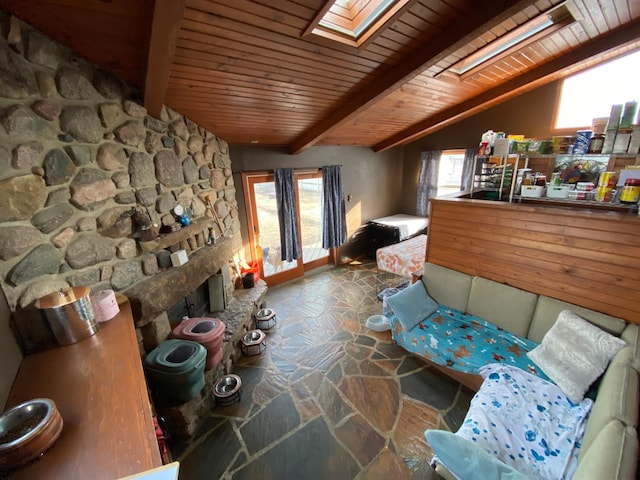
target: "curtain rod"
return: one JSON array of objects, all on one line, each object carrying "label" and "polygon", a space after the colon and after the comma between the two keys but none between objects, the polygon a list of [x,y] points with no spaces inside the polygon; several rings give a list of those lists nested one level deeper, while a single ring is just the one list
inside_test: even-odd
[{"label": "curtain rod", "polygon": [[[276,169],[271,169],[269,170],[241,171],[237,173],[239,173],[251,176],[263,175],[272,173]],[[319,171],[321,171],[323,167],[307,167],[299,169],[294,168],[295,173],[313,173]],[[334,165],[326,165],[329,166],[338,166],[342,167],[342,164],[338,164]],[[291,167],[280,167],[283,168],[293,168]]]}]

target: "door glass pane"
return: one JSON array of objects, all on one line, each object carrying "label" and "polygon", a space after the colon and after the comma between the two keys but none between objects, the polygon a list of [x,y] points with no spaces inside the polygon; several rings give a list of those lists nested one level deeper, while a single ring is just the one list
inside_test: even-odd
[{"label": "door glass pane", "polygon": [[254,193],[258,220],[259,238],[256,240],[262,251],[263,261],[263,271],[265,277],[297,267],[297,261],[287,262],[281,260],[280,237],[275,188],[275,182],[254,183]]},{"label": "door glass pane", "polygon": [[303,258],[304,264],[329,255],[329,251],[322,248],[322,178],[298,179],[298,185],[300,212],[301,217],[300,222],[302,241]]}]

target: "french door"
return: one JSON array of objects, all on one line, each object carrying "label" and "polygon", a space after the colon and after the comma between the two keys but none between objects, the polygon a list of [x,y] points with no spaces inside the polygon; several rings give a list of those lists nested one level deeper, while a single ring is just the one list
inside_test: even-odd
[{"label": "french door", "polygon": [[302,258],[289,262],[282,260],[279,224],[277,209],[274,175],[266,172],[242,173],[250,245],[255,259],[259,262],[261,277],[271,286],[302,276],[304,272],[327,264],[333,260],[333,252],[322,248],[322,172],[314,171],[295,172],[295,183],[299,229],[298,233],[302,250]]}]

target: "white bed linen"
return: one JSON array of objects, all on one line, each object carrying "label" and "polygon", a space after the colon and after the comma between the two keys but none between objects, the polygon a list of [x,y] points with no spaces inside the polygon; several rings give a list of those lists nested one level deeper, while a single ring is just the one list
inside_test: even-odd
[{"label": "white bed linen", "polygon": [[581,442],[592,402],[589,398],[577,404],[571,402],[556,385],[528,373],[518,368],[500,364],[489,364],[479,370],[485,380],[480,389],[474,397],[464,422],[456,434],[471,441],[490,454],[524,474],[536,478],[553,480],[570,479],[575,471]]},{"label": "white bed linen", "polygon": [[395,227],[399,229],[400,236],[399,240],[401,241],[418,233],[426,229],[428,222],[428,218],[424,217],[416,216],[405,214],[397,214],[370,220],[372,222],[388,226]]}]

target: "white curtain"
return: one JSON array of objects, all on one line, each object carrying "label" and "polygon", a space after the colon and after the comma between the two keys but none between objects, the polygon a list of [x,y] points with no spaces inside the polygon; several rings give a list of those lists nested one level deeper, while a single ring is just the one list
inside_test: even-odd
[{"label": "white curtain", "polygon": [[425,217],[429,215],[430,208],[429,199],[437,194],[438,166],[442,151],[440,150],[429,151],[421,152],[420,168],[418,182],[417,196],[416,215]]}]

